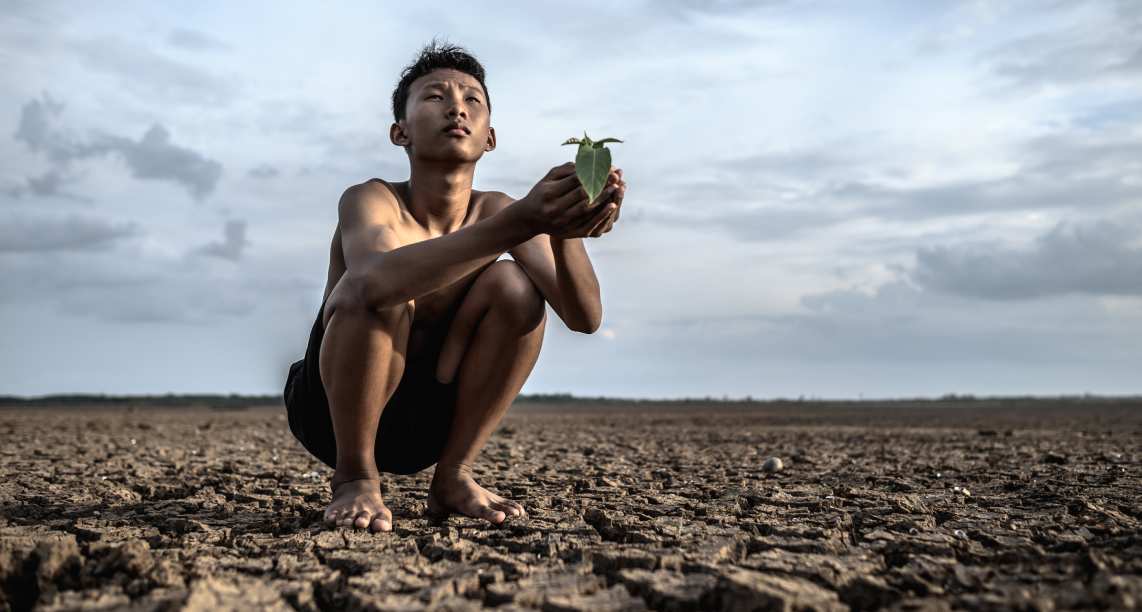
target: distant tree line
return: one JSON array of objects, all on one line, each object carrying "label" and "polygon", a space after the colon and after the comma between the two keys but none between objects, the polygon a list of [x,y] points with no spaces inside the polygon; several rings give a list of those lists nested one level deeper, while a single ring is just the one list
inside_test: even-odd
[{"label": "distant tree line", "polygon": [[[782,405],[807,403],[837,405],[858,404],[957,403],[989,402],[1002,404],[1029,401],[1047,401],[1065,403],[1142,401],[1142,396],[1102,396],[1090,394],[1050,396],[978,396],[967,394],[946,394],[937,398],[851,399],[825,399],[813,397],[755,399],[748,395],[742,398],[718,397],[711,396],[661,399],[647,398],[619,398],[599,396],[576,396],[570,393],[522,394],[516,398],[515,403],[559,403],[624,404],[637,403],[680,404],[693,403]],[[184,407],[202,406],[221,410],[276,405],[283,402],[281,395],[198,394],[130,395],[83,394],[58,394],[33,397],[0,395],[0,407],[50,406],[61,407],[73,406]]]}]

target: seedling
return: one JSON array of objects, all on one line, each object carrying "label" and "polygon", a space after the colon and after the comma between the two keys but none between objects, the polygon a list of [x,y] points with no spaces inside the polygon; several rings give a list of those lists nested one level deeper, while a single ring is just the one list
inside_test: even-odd
[{"label": "seedling", "polygon": [[609,142],[624,142],[615,138],[605,138],[594,142],[585,132],[582,139],[573,137],[566,140],[562,145],[575,144],[579,145],[575,161],[576,173],[588,195],[589,199],[588,207],[593,207],[597,198],[605,187],[611,164],[611,154],[605,144]]}]

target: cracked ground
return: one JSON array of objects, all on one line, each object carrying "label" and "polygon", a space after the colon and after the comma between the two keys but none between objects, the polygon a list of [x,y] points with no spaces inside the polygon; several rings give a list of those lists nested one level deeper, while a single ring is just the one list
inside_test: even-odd
[{"label": "cracked ground", "polygon": [[[335,609],[399,610],[479,608],[565,610],[1128,609],[1142,605],[1142,484],[1139,477],[1142,406],[1138,402],[997,400],[875,404],[789,402],[754,404],[610,403],[517,404],[484,450],[476,469],[477,481],[524,504],[531,516],[496,526],[459,516],[437,524],[422,517],[431,470],[410,476],[383,475],[385,500],[394,513],[394,533],[377,534],[321,523],[331,470],[307,454],[291,436],[280,406],[235,411],[133,407],[0,409],[0,610]],[[772,473],[761,468],[768,457],[781,457],[785,469]]]}]

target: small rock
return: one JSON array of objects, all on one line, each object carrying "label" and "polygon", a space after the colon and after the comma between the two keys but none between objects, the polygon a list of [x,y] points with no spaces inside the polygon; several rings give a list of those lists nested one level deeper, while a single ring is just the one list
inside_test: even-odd
[{"label": "small rock", "polygon": [[781,459],[777,457],[770,457],[763,463],[762,468],[764,472],[776,472],[780,471],[785,467]]}]

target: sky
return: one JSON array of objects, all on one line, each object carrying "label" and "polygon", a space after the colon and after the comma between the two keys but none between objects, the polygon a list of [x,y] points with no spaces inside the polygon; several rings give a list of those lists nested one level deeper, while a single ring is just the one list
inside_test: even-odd
[{"label": "sky", "polygon": [[570,332],[550,308],[542,353],[522,392],[621,397],[827,398],[1142,392],[1142,2],[1108,1],[825,2],[812,0],[603,2],[521,5],[494,3],[91,3],[7,0],[0,22],[0,394],[280,393],[289,364],[302,357],[322,296],[339,195],[366,178],[408,179],[408,157],[388,140],[392,94],[402,70],[432,38],[463,46],[484,64],[498,146],[478,163],[474,188],[523,197],[550,168],[573,159],[563,140],[582,134],[623,139],[610,147],[629,187],[615,229],[585,242],[601,287],[604,319],[596,334]]}]

